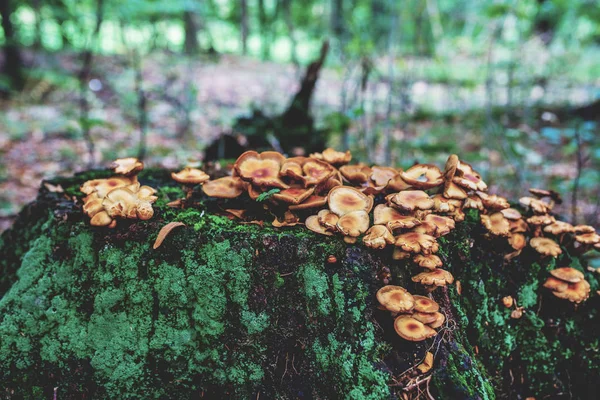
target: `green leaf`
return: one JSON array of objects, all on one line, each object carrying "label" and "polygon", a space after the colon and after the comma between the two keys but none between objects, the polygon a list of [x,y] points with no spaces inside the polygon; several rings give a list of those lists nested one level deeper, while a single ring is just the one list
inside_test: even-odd
[{"label": "green leaf", "polygon": [[280,192],[281,190],[282,189],[275,188],[263,193],[262,193],[257,197],[256,201],[260,203],[260,202],[264,202],[266,200],[270,198],[275,194]]}]

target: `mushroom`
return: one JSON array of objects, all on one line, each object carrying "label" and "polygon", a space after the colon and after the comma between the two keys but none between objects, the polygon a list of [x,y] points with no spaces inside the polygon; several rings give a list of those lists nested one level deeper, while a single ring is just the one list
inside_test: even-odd
[{"label": "mushroom", "polygon": [[396,237],[395,246],[400,247],[407,252],[429,254],[438,252],[439,246],[435,238],[435,237],[429,235],[416,232],[406,232],[408,233],[401,234]]},{"label": "mushroom", "polygon": [[437,166],[429,164],[417,164],[407,170],[400,173],[400,176],[403,181],[414,188],[423,189],[430,189],[438,186],[443,183],[443,177],[441,171]]},{"label": "mushroom", "polygon": [[508,208],[500,210],[500,212],[505,218],[509,220],[518,220],[522,218],[522,217],[521,213],[517,210],[513,208]]},{"label": "mushroom", "polygon": [[498,212],[490,215],[481,215],[480,219],[485,228],[493,235],[498,236],[510,236],[510,226],[509,222],[502,213]]},{"label": "mushroom", "polygon": [[571,283],[576,283],[584,279],[584,274],[580,271],[574,268],[570,267],[564,267],[551,270],[550,273],[552,276],[563,281]]},{"label": "mushroom", "polygon": [[600,243],[600,235],[594,232],[588,232],[590,233],[586,233],[580,234],[575,236],[575,240],[580,243],[583,244],[588,245]]},{"label": "mushroom", "polygon": [[373,171],[367,165],[361,164],[356,165],[347,165],[340,167],[339,171],[347,181],[353,184],[357,185],[361,185],[367,183]]},{"label": "mushroom", "polygon": [[430,269],[434,269],[443,265],[441,259],[437,256],[433,254],[427,255],[417,254],[413,259],[414,262],[421,267]]},{"label": "mushroom", "polygon": [[480,197],[485,208],[496,211],[504,209],[510,208],[510,204],[508,202],[506,198],[496,195],[490,195],[484,192],[478,191],[477,194]]},{"label": "mushroom", "polygon": [[129,177],[137,175],[144,167],[144,163],[136,158],[132,157],[114,160],[110,167],[115,173]]},{"label": "mushroom", "polygon": [[428,325],[436,321],[437,317],[434,313],[429,313],[416,311],[409,315],[410,316],[420,322],[424,324]]},{"label": "mushroom", "polygon": [[548,256],[556,257],[562,253],[560,246],[554,241],[552,239],[540,237],[535,237],[530,240],[530,244],[532,248],[533,248],[539,253],[543,255]]},{"label": "mushroom", "polygon": [[438,237],[443,236],[449,233],[455,228],[455,222],[453,219],[446,217],[434,214],[429,214],[424,218],[424,223],[429,223],[435,225],[435,234],[434,236]]},{"label": "mushroom", "polygon": [[401,249],[402,248],[396,247],[395,247],[392,254],[392,258],[395,260],[401,260],[406,259],[411,257],[413,255],[409,252],[406,252]]},{"label": "mushroom", "polygon": [[453,182],[464,188],[476,191],[483,191],[487,190],[487,186],[478,173],[473,169],[471,165],[461,161],[459,161],[456,171],[453,178]]},{"label": "mushroom", "polygon": [[570,233],[574,232],[574,228],[571,224],[561,221],[557,221],[545,226],[543,229],[544,232],[553,234],[554,235],[561,235],[565,233]]},{"label": "mushroom", "polygon": [[401,315],[396,318],[394,322],[394,327],[398,335],[407,340],[412,341],[421,341],[427,339],[436,335],[437,333],[434,329],[409,316],[405,315]]},{"label": "mushroom", "polygon": [[579,303],[586,300],[589,296],[590,291],[590,287],[589,283],[585,279],[575,283],[569,283],[567,288],[562,291],[552,291],[553,295],[559,298],[568,300],[575,303]]},{"label": "mushroom", "polygon": [[301,203],[296,205],[290,205],[288,209],[292,211],[319,208],[327,204],[327,198],[322,196],[316,195],[311,195]]},{"label": "mushroom", "polygon": [[347,164],[351,161],[352,157],[350,151],[342,152],[337,151],[331,148],[327,148],[321,153],[314,153],[310,155],[310,158],[318,159],[327,162],[332,165],[337,166]]},{"label": "mushroom", "polygon": [[413,295],[415,301],[414,310],[418,312],[427,313],[433,313],[439,311],[439,304],[430,298],[425,296]]},{"label": "mushroom", "polygon": [[97,179],[86,181],[80,188],[81,192],[88,195],[92,193],[96,192],[99,198],[103,198],[112,190],[121,187],[125,187],[130,185],[135,182],[132,178],[126,177],[113,177],[105,179]]},{"label": "mushroom", "polygon": [[205,194],[210,197],[230,199],[239,197],[245,190],[246,183],[238,177],[227,176],[218,179],[205,182],[202,186],[202,189]]},{"label": "mushroom", "polygon": [[376,297],[379,303],[386,309],[395,313],[403,313],[411,311],[413,308],[415,303],[414,298],[405,288],[393,285],[387,285],[378,290]]},{"label": "mushroom", "polygon": [[442,195],[438,194],[432,197],[432,199],[434,202],[433,210],[446,213],[450,212],[454,212],[456,209],[461,207],[462,203],[460,200],[454,199],[448,199]]},{"label": "mushroom", "polygon": [[406,211],[423,210],[429,210],[434,206],[434,202],[427,193],[421,190],[408,190],[393,194],[386,197],[389,205],[396,208]]},{"label": "mushroom", "polygon": [[372,166],[371,169],[370,181],[376,186],[383,187],[387,186],[389,182],[399,175],[399,171],[393,168],[389,167],[376,166]]},{"label": "mushroom", "polygon": [[314,186],[322,183],[331,177],[335,173],[335,169],[329,164],[319,160],[303,157],[296,157],[287,160],[281,165],[280,176],[287,176],[302,183],[304,187]]},{"label": "mushroom", "polygon": [[523,197],[518,200],[521,205],[531,208],[535,213],[540,214],[547,214],[551,209],[549,205],[538,199],[530,197]]},{"label": "mushroom", "polygon": [[514,233],[509,236],[508,241],[508,242],[514,250],[519,251],[523,249],[526,245],[526,238],[523,234],[519,233]]},{"label": "mushroom", "polygon": [[337,223],[337,227],[340,232],[346,236],[357,237],[366,232],[369,228],[370,221],[369,214],[365,211],[360,210],[356,211],[352,211],[345,214],[340,217]]},{"label": "mushroom", "polygon": [[554,291],[565,291],[568,287],[568,282],[553,277],[549,277],[543,285],[544,287]]},{"label": "mushroom", "polygon": [[437,286],[445,286],[454,282],[454,278],[451,273],[441,268],[434,269],[436,270],[422,272],[411,278],[413,282],[418,282],[424,285],[430,286],[434,285]]},{"label": "mushroom", "polygon": [[285,162],[285,158],[280,153],[268,151],[260,154],[254,151],[247,151],[240,156],[234,164],[234,168],[237,174],[244,180],[252,182],[252,184],[263,188],[270,187],[284,189],[290,187],[282,181],[279,177],[281,166]]},{"label": "mushroom", "polygon": [[367,247],[379,249],[383,249],[387,244],[391,244],[395,243],[395,238],[387,227],[383,225],[373,225],[367,232],[363,239],[363,242]]},{"label": "mushroom", "polygon": [[336,214],[327,209],[325,209],[318,212],[317,217],[318,215],[319,222],[325,229],[337,232],[338,228],[336,227],[340,217]]},{"label": "mushroom", "polygon": [[413,216],[401,214],[399,211],[394,208],[381,204],[380,204],[375,207],[373,215],[374,219],[374,225],[386,225],[392,231],[398,229],[413,228],[421,223],[418,219]]},{"label": "mushroom", "polygon": [[107,226],[110,228],[114,228],[116,225],[116,220],[110,217],[106,211],[101,211],[93,216],[90,221],[91,226]]},{"label": "mushroom", "polygon": [[198,184],[202,184],[211,178],[203,171],[199,169],[187,167],[177,173],[173,172],[171,175],[172,179],[184,185],[184,190],[186,193],[186,199],[190,198],[192,194],[193,186]]},{"label": "mushroom", "polygon": [[577,225],[575,226],[574,227],[574,232],[578,234],[587,233],[591,233],[595,232],[595,228],[589,225]]},{"label": "mushroom", "polygon": [[446,320],[445,315],[440,312],[435,312],[433,313],[436,319],[432,322],[428,324],[430,327],[436,329],[442,326]]},{"label": "mushroom", "polygon": [[510,308],[512,307],[514,303],[514,298],[513,300],[512,296],[504,296],[502,300],[503,304],[506,308]]},{"label": "mushroom", "polygon": [[107,212],[109,216],[113,218],[117,217],[146,220],[151,219],[154,213],[151,203],[154,201],[144,200],[140,200],[137,194],[126,188],[117,188],[108,193],[101,204]]},{"label": "mushroom", "polygon": [[282,190],[280,192],[273,194],[273,198],[284,203],[296,205],[301,203],[313,194],[314,190],[314,187],[310,188],[306,188],[290,187],[290,188]]},{"label": "mushroom", "polygon": [[325,235],[332,236],[334,232],[327,230],[324,226],[320,224],[318,215],[310,215],[305,221],[305,226],[310,230],[317,233]]},{"label": "mushroom", "polygon": [[364,211],[368,213],[372,209],[373,203],[373,199],[370,197],[364,194],[359,190],[348,186],[339,186],[334,188],[329,192],[328,201],[328,205],[330,210],[339,216],[342,216],[347,213],[353,211]]},{"label": "mushroom", "polygon": [[484,210],[484,206],[482,201],[480,197],[476,195],[470,195],[464,200],[463,205],[463,209],[473,209]]},{"label": "mushroom", "polygon": [[530,225],[539,226],[543,226],[551,224],[557,221],[555,219],[553,216],[546,214],[542,214],[544,215],[535,215],[527,219],[527,223]]}]

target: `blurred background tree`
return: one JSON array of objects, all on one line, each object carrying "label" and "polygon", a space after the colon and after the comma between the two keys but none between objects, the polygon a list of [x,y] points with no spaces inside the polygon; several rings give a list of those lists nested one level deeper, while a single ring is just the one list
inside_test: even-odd
[{"label": "blurred background tree", "polygon": [[[339,148],[351,148],[356,159],[372,163],[388,163],[405,168],[417,161],[442,163],[451,151],[476,164],[495,188],[515,197],[532,185],[559,190],[569,198],[563,210],[579,222],[597,224],[600,207],[600,141],[597,134],[600,111],[600,4],[593,0],[415,0],[403,2],[388,0],[127,0],[5,0],[0,2],[2,57],[0,125],[0,216],[9,220],[23,202],[31,199],[42,177],[101,164],[117,156],[140,154],[151,164],[169,167],[202,162],[205,149],[230,157],[248,147],[279,148],[291,154],[310,151],[324,143]],[[312,69],[325,40],[330,44],[323,65]],[[309,105],[290,126],[290,114],[299,103]],[[305,86],[311,71],[317,71],[313,87]]]}]

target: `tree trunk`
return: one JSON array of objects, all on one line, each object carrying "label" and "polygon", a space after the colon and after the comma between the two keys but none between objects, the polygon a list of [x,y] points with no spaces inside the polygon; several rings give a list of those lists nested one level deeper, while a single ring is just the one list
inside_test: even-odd
[{"label": "tree trunk", "polygon": [[290,40],[291,50],[291,62],[295,65],[299,65],[298,57],[296,53],[297,43],[295,37],[295,32],[292,15],[291,8],[291,0],[282,0],[282,5],[285,23],[288,31],[288,35]]},{"label": "tree trunk", "polygon": [[198,27],[195,14],[190,11],[185,11],[183,15],[185,36],[184,43],[184,52],[189,55],[197,54],[199,51],[199,45],[197,37]]},{"label": "tree trunk", "polygon": [[241,19],[240,24],[242,51],[242,55],[247,55],[248,50],[247,45],[249,31],[248,18],[248,13],[247,0],[241,0]]},{"label": "tree trunk", "polygon": [[[149,221],[121,220],[115,229],[91,227],[72,197],[84,180],[111,175],[105,170],[55,180],[69,195],[42,189],[37,200],[22,211],[13,228],[0,237],[0,389],[10,398],[145,398],[149,393],[158,398],[316,398],[393,399],[416,398],[420,392],[437,399],[557,398],[568,392],[572,399],[592,399],[600,396],[597,380],[600,364],[596,347],[598,295],[574,308],[569,302],[555,298],[541,284],[551,268],[563,261],[581,267],[594,289],[598,284],[597,274],[585,270],[585,260],[572,254],[556,260],[542,260],[529,248],[505,265],[502,245],[486,238],[475,210],[448,235],[440,239],[439,255],[463,288],[443,287],[431,292],[447,319],[435,337],[421,342],[406,342],[395,333],[391,313],[378,309],[375,294],[384,283],[377,277],[384,266],[391,268],[391,284],[404,286],[413,294],[426,293],[409,278],[418,270],[408,261],[393,261],[391,251],[369,250],[360,243],[348,246],[339,238],[309,233],[304,227],[280,228],[238,223],[218,214],[219,205],[204,201],[205,208],[172,209],[165,202],[184,195],[167,171],[146,170],[139,176],[141,184],[159,188],[154,217]],[[158,250],[151,247],[161,227],[174,220],[187,224],[171,232]],[[525,310],[521,319],[510,318],[511,310],[502,306],[502,296],[512,295]],[[434,355],[433,368],[425,374],[416,369],[428,351]],[[247,199],[243,206],[263,208]]]},{"label": "tree trunk", "polygon": [[261,40],[261,56],[263,60],[267,60],[269,57],[270,45],[269,41],[267,37],[268,23],[268,19],[265,4],[265,0],[258,0],[259,27],[259,29]]},{"label": "tree trunk", "polygon": [[5,74],[9,77],[12,90],[21,90],[24,86],[23,66],[12,23],[10,17],[14,10],[14,2],[10,0],[0,1],[0,15],[2,18],[2,26],[4,33],[5,42],[4,47],[4,68]]},{"label": "tree trunk", "polygon": [[331,7],[331,19],[330,23],[331,27],[331,31],[333,35],[336,39],[341,40],[344,33],[344,11],[343,0],[332,0]]}]

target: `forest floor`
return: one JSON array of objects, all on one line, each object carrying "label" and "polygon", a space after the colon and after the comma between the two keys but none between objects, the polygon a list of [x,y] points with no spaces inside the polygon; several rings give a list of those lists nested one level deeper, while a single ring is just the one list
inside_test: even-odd
[{"label": "forest floor", "polygon": [[[506,123],[498,135],[481,134],[486,123],[484,110],[478,109],[485,100],[480,86],[464,92],[447,85],[418,81],[398,90],[398,95],[392,98],[397,110],[388,114],[389,95],[388,84],[383,76],[375,76],[364,93],[358,90],[358,70],[323,70],[312,103],[317,125],[327,124],[329,116],[343,109],[351,118],[355,146],[361,146],[361,129],[370,131],[373,137],[380,138],[393,120],[394,164],[405,167],[416,161],[443,164],[449,152],[457,152],[463,159],[473,162],[480,168],[495,191],[514,200],[532,186],[552,187],[570,198],[571,183],[578,173],[575,151],[561,151],[568,144],[560,134],[544,132],[540,124]],[[148,165],[174,169],[182,165],[201,162],[203,149],[223,132],[228,132],[237,118],[257,109],[270,116],[282,112],[297,89],[303,68],[227,55],[214,58],[187,59],[180,55],[161,53],[145,58],[142,65],[143,87],[147,100],[148,132],[147,137]],[[79,58],[70,54],[40,54],[26,53],[27,62],[34,67],[26,89],[8,102],[0,103],[0,231],[7,228],[23,205],[34,199],[42,179],[88,169],[90,159],[85,142],[81,137],[78,81]],[[136,154],[139,141],[139,114],[134,72],[128,59],[123,57],[96,57],[88,90],[90,109],[88,122],[95,147],[93,164],[103,166],[115,158]],[[598,171],[584,172],[580,178],[579,221],[599,225],[600,195]],[[429,112],[424,118],[408,121],[402,114],[408,109]],[[380,143],[369,151],[371,162],[381,162],[382,147]],[[580,103],[585,96],[580,88],[576,88],[564,96]],[[588,153],[600,159],[600,150],[592,147]],[[570,214],[569,199],[559,212]]]}]

